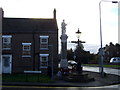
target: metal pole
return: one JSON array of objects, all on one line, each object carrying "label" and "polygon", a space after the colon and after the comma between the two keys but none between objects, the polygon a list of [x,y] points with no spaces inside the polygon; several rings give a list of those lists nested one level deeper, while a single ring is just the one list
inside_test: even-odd
[{"label": "metal pole", "polygon": [[80,40],[78,38],[78,48],[80,45]]},{"label": "metal pole", "polygon": [[78,42],[77,53],[77,70],[78,74],[82,74],[82,73],[81,60],[79,54],[80,56],[80,43],[81,43],[79,39],[78,37],[78,41],[76,42]]},{"label": "metal pole", "polygon": [[51,63],[52,73],[52,81],[53,79],[53,45],[47,45],[50,46],[52,50],[51,49],[52,53],[52,59]]},{"label": "metal pole", "polygon": [[51,46],[52,48],[52,81],[53,79],[53,45]]},{"label": "metal pole", "polygon": [[100,22],[100,45],[101,43],[100,48],[100,62],[101,66],[100,64],[100,69],[99,69],[102,76],[104,76],[104,75],[103,71],[104,73],[103,68],[103,57],[102,44],[102,31],[101,18],[101,2],[103,1],[100,1],[99,4],[99,10]]},{"label": "metal pole", "polygon": [[107,2],[118,3],[118,1],[107,1],[103,0],[99,2],[99,12],[100,24],[100,45],[101,43],[100,48],[100,61],[101,59],[100,63],[101,65],[99,70],[102,76],[104,77],[104,70],[103,65],[104,65],[103,61],[104,59],[103,54],[102,41],[102,29],[101,16],[101,2]]},{"label": "metal pole", "polygon": [[35,33],[33,29],[33,71],[35,71]]}]

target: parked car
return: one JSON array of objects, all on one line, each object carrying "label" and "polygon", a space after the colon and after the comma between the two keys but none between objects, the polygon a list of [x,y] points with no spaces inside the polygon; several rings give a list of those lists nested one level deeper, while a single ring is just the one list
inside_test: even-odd
[{"label": "parked car", "polygon": [[73,60],[69,60],[68,63],[68,65],[76,65],[78,63]]},{"label": "parked car", "polygon": [[120,63],[120,57],[114,57],[110,59],[110,63]]},{"label": "parked car", "polygon": [[70,70],[75,69],[76,69],[77,64],[78,63],[73,60],[69,60],[68,63],[68,69],[72,69]]}]

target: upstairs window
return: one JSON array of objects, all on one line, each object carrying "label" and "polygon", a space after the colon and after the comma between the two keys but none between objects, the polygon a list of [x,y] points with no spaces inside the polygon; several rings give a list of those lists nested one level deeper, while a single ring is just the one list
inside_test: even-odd
[{"label": "upstairs window", "polygon": [[48,49],[48,40],[49,36],[40,36],[40,49],[41,49],[43,50]]},{"label": "upstairs window", "polygon": [[49,54],[40,54],[40,68],[47,68],[48,66],[48,58]]},{"label": "upstairs window", "polygon": [[31,57],[31,43],[22,43],[23,51],[22,56],[25,57]]},{"label": "upstairs window", "polygon": [[2,44],[2,49],[5,50],[10,50],[11,48],[11,40],[12,36],[10,35],[3,35],[2,38],[3,46]]}]

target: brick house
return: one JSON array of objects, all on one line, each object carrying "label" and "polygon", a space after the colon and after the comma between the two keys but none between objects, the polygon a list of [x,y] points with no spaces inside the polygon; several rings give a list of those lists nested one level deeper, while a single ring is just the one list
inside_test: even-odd
[{"label": "brick house", "polygon": [[25,71],[42,71],[42,73],[47,73],[48,67],[53,67],[53,72],[55,73],[57,72],[58,64],[58,28],[56,18],[56,10],[54,10],[53,15],[54,16],[53,18],[43,19],[22,18],[9,18],[3,17],[3,14],[1,14],[2,16],[2,38],[2,54],[1,58],[2,62],[2,73],[22,73]]},{"label": "brick house", "polygon": [[111,41],[110,44],[105,46],[104,49],[104,53],[105,51],[104,59],[107,60],[105,61],[109,63],[111,58],[116,57],[120,57],[120,44],[116,43],[115,46]]}]

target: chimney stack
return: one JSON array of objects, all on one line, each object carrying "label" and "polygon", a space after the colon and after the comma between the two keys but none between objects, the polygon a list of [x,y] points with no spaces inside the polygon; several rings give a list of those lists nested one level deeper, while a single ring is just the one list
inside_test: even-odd
[{"label": "chimney stack", "polygon": [[2,16],[3,19],[4,13],[4,12],[2,8],[0,6],[0,20]]},{"label": "chimney stack", "polygon": [[56,19],[56,9],[54,9],[53,13],[54,17],[53,15],[54,19]]}]

